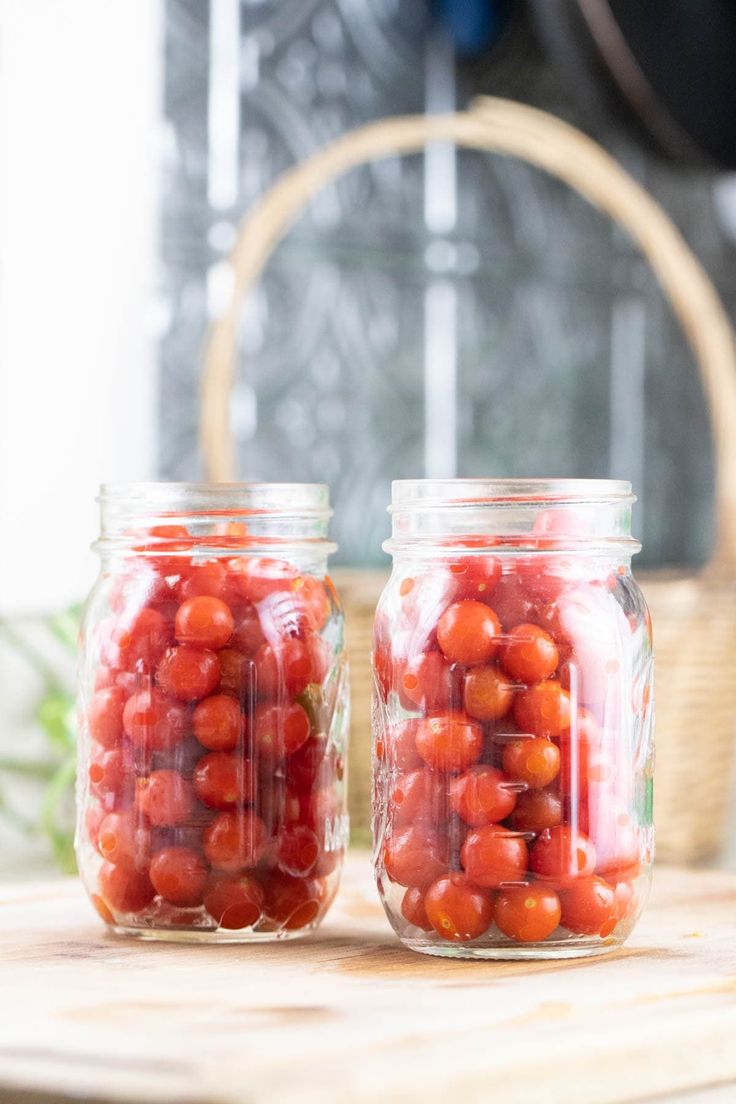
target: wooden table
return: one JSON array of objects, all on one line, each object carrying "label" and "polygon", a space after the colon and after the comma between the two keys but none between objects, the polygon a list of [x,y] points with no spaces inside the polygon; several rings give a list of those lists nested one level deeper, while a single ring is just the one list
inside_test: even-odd
[{"label": "wooden table", "polygon": [[374,894],[367,857],[359,853],[349,861],[342,892],[321,932],[307,941],[247,947],[168,945],[124,941],[107,935],[73,880],[0,889],[0,1100],[14,1104],[72,1100],[170,1102],[178,1104],[314,1104],[393,1101],[576,1104],[639,1100],[690,1088],[732,1082],[736,1101],[736,875],[659,869],[650,906],[627,948],[604,958],[566,962],[484,963],[426,958],[402,949],[389,928]]}]

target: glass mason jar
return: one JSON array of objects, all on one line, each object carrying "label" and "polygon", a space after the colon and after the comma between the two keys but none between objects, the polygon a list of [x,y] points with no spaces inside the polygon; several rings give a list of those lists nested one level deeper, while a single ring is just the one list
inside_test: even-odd
[{"label": "glass mason jar", "polygon": [[641,547],[630,535],[631,487],[627,482],[590,480],[469,480],[405,481],[393,483],[393,536],[384,547],[394,555],[394,569],[377,609],[374,643],[374,863],[379,891],[390,922],[406,946],[428,954],[484,958],[549,958],[594,955],[619,946],[630,933],[647,896],[653,850],[652,801],[652,651],[649,613],[630,569],[631,555]]},{"label": "glass mason jar", "polygon": [[142,484],[101,488],[101,573],[86,604],[81,635],[77,849],[81,877],[99,914],[116,932],[147,938],[234,941],[274,940],[303,935],[318,925],[336,893],[348,829],[344,777],[347,728],[347,668],[343,647],[343,618],[337,595],[327,574],[329,497],[325,486],[301,484]]}]

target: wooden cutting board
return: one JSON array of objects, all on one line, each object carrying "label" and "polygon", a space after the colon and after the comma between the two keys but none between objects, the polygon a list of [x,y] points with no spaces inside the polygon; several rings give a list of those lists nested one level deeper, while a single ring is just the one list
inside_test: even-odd
[{"label": "wooden cutting board", "polygon": [[321,932],[306,941],[245,947],[164,945],[121,940],[106,934],[74,880],[0,889],[0,1100],[14,1104],[73,1100],[169,1102],[175,1104],[316,1104],[406,1101],[511,1104],[587,1104],[639,1100],[676,1091],[732,1082],[736,1101],[736,875],[658,869],[651,904],[627,948],[604,958],[566,962],[484,963],[426,958],[402,949],[391,931],[375,896],[367,856],[358,852],[348,863],[343,889]]}]

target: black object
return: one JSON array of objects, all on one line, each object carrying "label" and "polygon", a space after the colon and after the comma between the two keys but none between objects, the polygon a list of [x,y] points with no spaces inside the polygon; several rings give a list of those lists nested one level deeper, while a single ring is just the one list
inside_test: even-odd
[{"label": "black object", "polygon": [[736,0],[531,0],[539,32],[551,56],[564,68],[580,97],[615,111],[671,159],[688,163],[711,161],[723,167],[736,168]]}]

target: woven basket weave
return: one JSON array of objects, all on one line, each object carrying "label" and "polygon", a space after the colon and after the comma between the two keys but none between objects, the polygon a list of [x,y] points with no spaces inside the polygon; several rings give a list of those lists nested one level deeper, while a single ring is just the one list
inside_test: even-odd
[{"label": "woven basket weave", "polygon": [[[710,411],[716,458],[715,504],[717,531],[712,560],[702,573],[681,577],[656,572],[639,576],[653,616],[657,665],[657,758],[655,801],[659,856],[669,861],[691,861],[712,854],[723,841],[736,727],[736,362],[732,329],[710,281],[662,209],[596,142],[551,115],[508,101],[481,97],[466,113],[387,119],[349,132],[280,177],[243,219],[231,259],[234,277],[228,308],[212,327],[205,352],[201,396],[201,443],[207,478],[222,482],[237,478],[228,406],[236,360],[236,337],[242,300],[252,290],[275,247],[317,190],[349,169],[385,156],[418,152],[435,140],[517,157],[561,179],[622,226],[647,257],[688,340],[700,371]],[[383,572],[343,572],[337,578],[345,604],[352,676],[351,813],[359,835],[367,827],[370,786],[370,646],[373,611],[386,576]]]}]

